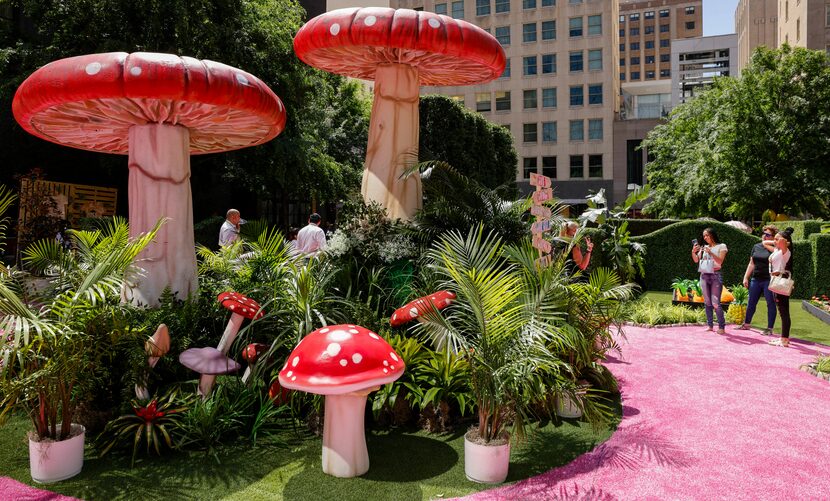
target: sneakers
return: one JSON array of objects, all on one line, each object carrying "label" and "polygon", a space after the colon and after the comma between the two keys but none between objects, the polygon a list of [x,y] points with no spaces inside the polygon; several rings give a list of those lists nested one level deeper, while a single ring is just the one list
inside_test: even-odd
[{"label": "sneakers", "polygon": [[768,328],[761,331],[761,335],[766,336],[772,336],[773,334],[773,330],[774,329]]},{"label": "sneakers", "polygon": [[717,334],[721,335],[725,335],[726,334],[725,329],[720,328],[717,330]]},{"label": "sneakers", "polygon": [[748,324],[745,323],[736,328],[738,329],[736,330],[750,330],[751,328],[752,327]]},{"label": "sneakers", "polygon": [[768,344],[773,346],[786,347],[784,348],[789,347],[789,339],[787,338],[778,338],[768,341]]}]

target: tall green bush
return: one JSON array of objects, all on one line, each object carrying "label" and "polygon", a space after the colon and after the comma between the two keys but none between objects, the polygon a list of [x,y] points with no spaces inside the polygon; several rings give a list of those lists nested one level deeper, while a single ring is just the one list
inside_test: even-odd
[{"label": "tall green bush", "polygon": [[808,297],[815,295],[830,294],[830,234],[822,234],[814,233],[809,236],[809,241],[811,244],[813,270],[815,275],[812,293],[802,297]]},{"label": "tall green bush", "polygon": [[795,230],[792,235],[792,240],[804,240],[808,239],[810,235],[821,232],[821,226],[829,223],[827,221],[819,220],[805,220],[801,221],[778,221],[774,223],[778,228],[783,229],[787,227],[791,227]]}]

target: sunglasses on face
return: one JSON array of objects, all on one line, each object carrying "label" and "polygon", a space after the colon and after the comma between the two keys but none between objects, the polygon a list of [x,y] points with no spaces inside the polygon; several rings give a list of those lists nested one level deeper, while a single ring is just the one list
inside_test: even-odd
[{"label": "sunglasses on face", "polygon": [[762,236],[767,237],[771,237],[774,235],[771,233],[766,232],[762,234],[764,235]]}]

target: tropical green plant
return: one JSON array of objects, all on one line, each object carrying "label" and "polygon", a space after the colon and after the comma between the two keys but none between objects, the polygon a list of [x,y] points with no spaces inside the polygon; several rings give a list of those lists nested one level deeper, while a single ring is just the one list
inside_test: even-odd
[{"label": "tropical green plant", "polygon": [[[5,252],[5,238],[8,228],[9,218],[6,213],[11,205],[17,198],[16,194],[10,190],[4,185],[0,185],[0,256]],[[0,262],[0,271],[5,271],[5,267]]]},{"label": "tropical green plant", "polygon": [[[126,277],[136,271],[132,261],[155,237],[163,221],[159,221],[149,232],[130,240],[128,226],[122,221],[114,224],[105,232],[70,231],[70,237],[78,251],[66,252],[53,238],[38,242],[26,250],[24,259],[37,269],[49,271],[52,281],[50,290],[39,298],[39,304],[28,304],[21,299],[16,286],[9,274],[0,274],[0,328],[12,338],[6,338],[2,347],[3,365],[0,375],[0,419],[17,410],[23,410],[29,415],[38,438],[65,439],[70,432],[76,401],[87,390],[102,350],[109,345],[91,336],[89,324],[97,318],[101,308],[118,303],[122,284]],[[117,338],[122,332],[111,332],[110,337]]]},{"label": "tropical green plant", "polygon": [[731,291],[734,298],[732,303],[738,305],[746,306],[748,302],[749,290],[741,284],[737,284],[731,287]]},{"label": "tropical green plant", "polygon": [[830,356],[819,356],[816,360],[816,370],[823,373],[830,374]]},{"label": "tropical green plant", "polygon": [[430,351],[430,357],[422,364],[414,368],[422,393],[420,399],[421,416],[420,420],[423,426],[430,431],[448,431],[452,424],[456,413],[462,417],[473,411],[475,402],[474,396],[471,390],[470,369],[469,361],[464,357],[447,350],[435,351]]},{"label": "tropical green plant", "polygon": [[693,309],[683,305],[674,305],[658,302],[646,298],[628,303],[625,307],[625,317],[631,321],[638,324],[657,325],[667,325],[685,323],[699,323],[705,320],[704,311],[701,309]]},{"label": "tropical green plant", "polygon": [[105,438],[102,447],[101,456],[105,455],[115,447],[124,447],[128,445],[132,447],[131,466],[134,465],[139,450],[143,449],[148,456],[152,451],[157,455],[161,455],[162,448],[175,449],[177,445],[176,440],[182,415],[193,402],[193,398],[186,396],[174,388],[163,395],[148,402],[132,401],[133,413],[123,415],[108,423],[103,434]]},{"label": "tropical green plant", "polygon": [[[531,405],[541,399],[547,392],[556,392],[572,385],[571,367],[549,349],[548,345],[564,343],[560,327],[566,312],[555,307],[556,299],[547,293],[556,286],[546,280],[541,285],[535,280],[529,280],[521,267],[506,257],[503,241],[494,233],[485,234],[484,228],[480,226],[470,230],[466,236],[454,231],[441,238],[428,253],[428,261],[441,279],[441,288],[456,293],[456,301],[441,312],[436,310],[423,314],[416,331],[435,346],[446,348],[469,363],[470,382],[478,413],[478,424],[471,438],[479,438],[485,442],[505,438],[507,429],[512,423],[515,434],[521,439]],[[533,263],[537,254],[529,244],[516,251],[524,262]]]},{"label": "tropical green plant", "polygon": [[407,368],[399,379],[382,387],[372,395],[371,403],[374,419],[378,420],[382,413],[388,413],[392,415],[392,421],[396,424],[406,424],[410,417],[412,407],[417,406],[425,390],[419,377],[420,369],[429,358],[431,351],[416,339],[397,334],[385,337],[387,341],[399,356]]}]

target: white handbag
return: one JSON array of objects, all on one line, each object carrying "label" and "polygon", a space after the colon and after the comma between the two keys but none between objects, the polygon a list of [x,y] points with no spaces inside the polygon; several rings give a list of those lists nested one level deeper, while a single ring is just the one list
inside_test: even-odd
[{"label": "white handbag", "polygon": [[715,272],[714,267],[715,263],[713,258],[705,253],[702,253],[699,263],[698,272],[706,274],[710,274]]},{"label": "white handbag", "polygon": [[770,291],[780,295],[790,296],[794,287],[794,282],[792,279],[789,271],[784,271],[782,274],[771,277],[768,288]]}]

